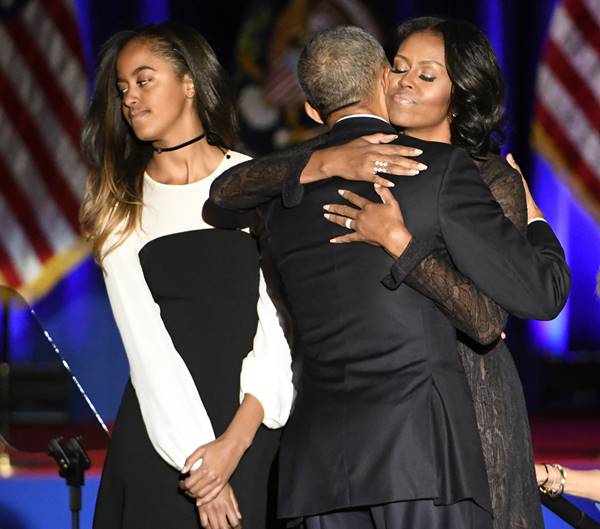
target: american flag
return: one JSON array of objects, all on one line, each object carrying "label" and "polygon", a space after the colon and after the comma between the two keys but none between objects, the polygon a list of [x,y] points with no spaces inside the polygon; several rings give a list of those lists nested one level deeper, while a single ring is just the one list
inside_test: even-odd
[{"label": "american flag", "polygon": [[533,137],[535,145],[559,170],[560,174],[566,176],[572,188],[581,200],[600,218],[600,0],[561,0],[555,8],[538,73]]},{"label": "american flag", "polygon": [[1,0],[0,5],[0,283],[14,287],[27,297],[36,297],[48,290],[57,279],[86,254],[87,248],[78,235],[78,208],[83,195],[86,170],[79,152],[79,132],[87,100],[87,81],[73,0]]}]

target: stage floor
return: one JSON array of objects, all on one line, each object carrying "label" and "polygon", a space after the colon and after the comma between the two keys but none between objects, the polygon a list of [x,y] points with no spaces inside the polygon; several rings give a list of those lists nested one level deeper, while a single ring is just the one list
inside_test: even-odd
[{"label": "stage floor", "polygon": [[[16,464],[10,477],[0,478],[0,529],[68,529],[71,522],[68,489],[63,479],[58,477],[58,470],[54,461],[44,454],[29,455],[14,454],[13,459]],[[564,418],[534,418],[532,422],[532,433],[537,462],[559,462],[567,466],[579,468],[600,468],[600,419]],[[83,505],[80,521],[80,529],[91,529],[95,499],[97,494],[104,451],[91,449],[92,468],[86,473],[86,482],[83,488]],[[566,529],[570,527],[544,508],[544,518],[547,529]],[[570,497],[579,507],[598,520],[600,515],[593,502]]]}]

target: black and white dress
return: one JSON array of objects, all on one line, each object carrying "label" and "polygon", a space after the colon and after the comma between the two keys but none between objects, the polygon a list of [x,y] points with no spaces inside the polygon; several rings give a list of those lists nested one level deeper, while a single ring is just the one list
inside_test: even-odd
[{"label": "black and white dress", "polygon": [[131,529],[200,528],[195,504],[178,490],[179,472],[189,454],[225,431],[245,393],[251,393],[262,403],[266,415],[262,425],[251,448],[245,454],[230,481],[240,505],[245,529],[262,529],[275,526],[274,462],[278,444],[278,431],[289,415],[294,395],[289,347],[278,322],[276,311],[267,294],[255,240],[245,231],[215,229],[202,219],[202,208],[213,180],[226,169],[248,158],[229,150],[214,173],[200,181],[185,185],[164,185],[144,176],[142,225],[106,257],[103,264],[108,294],[128,357],[131,376],[120,407],[103,472],[94,521],[95,529]]}]

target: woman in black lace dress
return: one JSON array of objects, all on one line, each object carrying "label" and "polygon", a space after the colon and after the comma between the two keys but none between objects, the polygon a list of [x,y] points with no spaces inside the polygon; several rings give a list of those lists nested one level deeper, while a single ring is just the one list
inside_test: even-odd
[{"label": "woman in black lace dress", "polygon": [[[388,108],[392,122],[411,136],[411,127],[429,116],[436,105],[444,110],[439,126],[425,139],[453,143],[466,149],[474,159],[485,182],[509,219],[524,232],[528,221],[528,209],[520,175],[499,156],[503,115],[503,81],[494,52],[482,32],[468,23],[427,17],[409,20],[398,28],[393,64],[388,87]],[[410,270],[405,282],[432,299],[451,318],[461,335],[459,352],[472,393],[488,476],[493,508],[495,529],[537,529],[543,527],[539,497],[536,484],[528,419],[521,383],[509,350],[499,336],[507,318],[506,312],[457,271],[445,251],[435,251],[426,257],[400,257],[398,264]],[[300,183],[337,175],[347,178],[374,181],[373,170],[375,160],[388,162],[388,173],[408,174],[416,166],[400,158],[393,146],[371,144],[363,138],[341,146],[315,151],[323,138],[317,138],[306,143],[285,152],[239,165],[226,173],[212,186],[211,197],[223,206],[238,208],[251,207],[281,194],[288,205],[302,195]],[[417,40],[422,36],[433,37],[446,65],[433,65],[422,55],[423,43]],[[451,94],[442,101],[430,97],[438,79],[443,76],[451,82]],[[369,214],[376,215],[377,208],[371,207],[368,212],[362,211],[362,224],[367,226]],[[530,217],[537,217],[539,213],[533,202],[529,209]],[[418,52],[406,50],[407,43]],[[404,91],[400,96],[398,86]]]}]

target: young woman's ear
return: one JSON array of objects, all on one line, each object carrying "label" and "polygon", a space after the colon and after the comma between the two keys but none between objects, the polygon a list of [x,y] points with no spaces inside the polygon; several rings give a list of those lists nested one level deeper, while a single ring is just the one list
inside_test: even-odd
[{"label": "young woman's ear", "polygon": [[184,88],[186,97],[191,98],[195,97],[195,88],[194,83],[191,77],[187,72],[183,77]]}]

